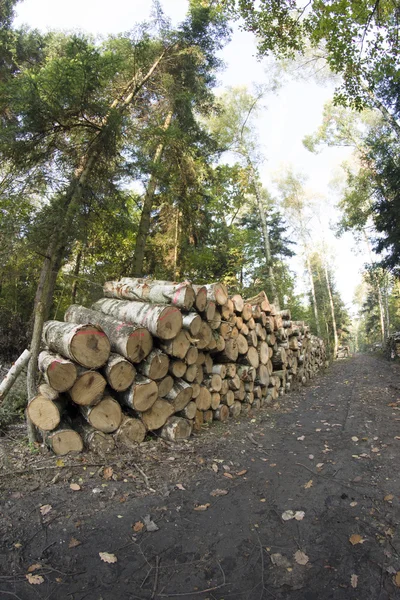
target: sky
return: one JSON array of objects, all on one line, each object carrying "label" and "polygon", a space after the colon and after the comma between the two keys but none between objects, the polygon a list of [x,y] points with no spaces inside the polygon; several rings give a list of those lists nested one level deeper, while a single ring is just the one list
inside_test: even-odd
[{"label": "sky", "polygon": [[[316,218],[311,230],[315,245],[323,241],[327,246],[333,259],[331,263],[339,292],[346,305],[351,306],[356,285],[361,281],[360,271],[366,259],[349,234],[337,240],[331,227],[338,219],[337,198],[329,185],[340,166],[349,156],[349,150],[344,148],[327,148],[317,155],[311,153],[303,147],[302,140],[305,135],[313,133],[321,123],[324,103],[332,98],[334,87],[332,82],[323,85],[310,81],[287,81],[274,93],[266,97],[258,116],[257,127],[262,151],[265,158],[260,170],[262,182],[274,194],[274,179],[284,169],[288,167],[307,176],[307,191],[316,201]],[[151,10],[151,0],[84,0],[71,0],[64,2],[53,0],[25,0],[17,4],[15,24],[41,29],[81,30],[97,35],[123,32],[149,17]],[[255,84],[267,84],[271,79],[268,63],[257,60],[254,36],[235,27],[231,41],[220,54],[226,66],[218,76],[218,93],[222,92],[226,87],[247,86],[251,92]],[[187,7],[187,0],[160,0],[165,13],[175,25],[184,18]],[[291,267],[297,272],[298,291],[303,292],[308,287],[301,256],[292,260]]]}]

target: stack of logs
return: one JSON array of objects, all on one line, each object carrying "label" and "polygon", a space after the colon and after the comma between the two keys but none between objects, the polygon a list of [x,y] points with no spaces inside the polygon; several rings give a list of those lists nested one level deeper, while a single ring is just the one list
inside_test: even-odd
[{"label": "stack of logs", "polygon": [[82,450],[84,446],[102,453],[110,452],[116,443],[128,446],[142,441],[149,430],[170,441],[187,439],[193,430],[199,430],[203,424],[248,414],[264,405],[269,405],[298,384],[304,384],[327,364],[323,341],[312,336],[304,323],[292,322],[289,310],[277,312],[263,292],[245,302],[239,294],[229,298],[224,284],[198,285],[141,279],[124,278],[117,282],[107,282],[104,286],[104,296],[89,309],[78,305],[70,306],[65,315],[65,322],[48,321],[43,330],[43,350],[39,357],[39,368],[45,383],[39,386],[39,392],[28,404],[27,413],[47,444],[57,455]]},{"label": "stack of logs", "polygon": [[400,331],[392,334],[387,338],[385,346],[385,353],[388,360],[394,360],[400,358]]}]

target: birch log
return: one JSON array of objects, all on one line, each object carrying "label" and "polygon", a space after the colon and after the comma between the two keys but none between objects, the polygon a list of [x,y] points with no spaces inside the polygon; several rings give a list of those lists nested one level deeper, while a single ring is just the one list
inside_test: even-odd
[{"label": "birch log", "polygon": [[190,313],[182,315],[183,319],[183,328],[189,332],[192,336],[196,336],[200,330],[201,326],[201,319],[200,315],[195,312],[190,312]]},{"label": "birch log", "polygon": [[174,409],[172,405],[167,401],[161,399],[157,399],[149,410],[141,413],[140,417],[144,424],[147,430],[152,431],[156,430],[162,427],[170,416],[174,413]]},{"label": "birch log", "polygon": [[65,455],[71,453],[83,451],[83,442],[79,433],[72,429],[67,422],[61,422],[56,430],[49,432],[44,432],[43,437],[44,441],[53,451],[57,455]]},{"label": "birch log", "polygon": [[118,395],[118,399],[121,403],[138,412],[149,410],[158,398],[158,387],[155,381],[142,376],[138,375],[134,383],[125,391],[119,394]]},{"label": "birch log", "polygon": [[225,305],[228,299],[228,295],[227,291],[226,286],[220,283],[215,283],[213,284],[208,284],[205,286],[207,290],[207,298],[215,302],[220,305]]},{"label": "birch log", "polygon": [[57,398],[51,398],[41,390],[34,398],[29,401],[26,411],[33,424],[39,429],[43,431],[50,431],[56,429],[60,423],[62,415],[65,409],[65,399]]},{"label": "birch log", "polygon": [[195,306],[198,312],[203,312],[206,306],[207,302],[207,289],[205,286],[199,285],[192,285],[194,291],[196,296],[195,301]]},{"label": "birch log", "polygon": [[170,416],[167,420],[165,424],[161,429],[160,434],[161,438],[172,442],[176,442],[188,439],[190,437],[192,430],[192,425],[189,420],[184,418],[175,416]]},{"label": "birch log", "polygon": [[23,369],[28,363],[31,355],[30,351],[26,349],[15,362],[12,366],[3,380],[0,385],[0,402],[4,399],[10,389]]},{"label": "birch log", "polygon": [[178,308],[172,306],[156,305],[132,301],[125,301],[107,298],[103,298],[94,303],[92,308],[114,317],[127,323],[131,323],[139,325],[146,328],[155,336],[163,340],[173,339],[178,334],[182,327],[182,316]]},{"label": "birch log", "polygon": [[73,386],[77,377],[77,370],[75,364],[71,361],[59,355],[46,350],[39,353],[38,364],[39,369],[43,374],[45,381],[55,390],[59,392],[64,392]]},{"label": "birch log", "polygon": [[93,405],[100,401],[106,385],[106,381],[102,375],[97,371],[87,370],[83,368],[79,368],[77,378],[73,386],[67,392],[70,398],[77,404],[82,406],[89,405]]},{"label": "birch log", "polygon": [[109,339],[112,352],[120,354],[132,362],[135,363],[142,361],[150,352],[153,346],[153,340],[152,336],[146,328],[139,325],[125,323],[101,312],[95,310],[91,310],[79,305],[73,305],[69,307],[64,316],[64,321],[69,322],[88,324],[92,324],[100,326]]},{"label": "birch log", "polygon": [[119,281],[110,281],[105,283],[103,287],[104,295],[110,298],[116,298],[160,304],[170,304],[185,310],[190,310],[195,302],[195,293],[190,283],[186,282],[180,283],[145,279],[123,278]]},{"label": "birch log", "polygon": [[116,391],[125,391],[133,382],[136,375],[136,371],[133,365],[123,357],[120,355],[112,352],[103,370],[103,373],[110,387]]},{"label": "birch log", "polygon": [[[144,361],[137,365],[137,368],[139,372],[153,380],[157,381],[163,379],[166,375],[168,371],[169,367],[169,361],[168,356],[163,353],[160,349],[154,349],[148,356]],[[185,369],[186,371],[186,364]]]},{"label": "birch log", "polygon": [[77,432],[81,435],[84,445],[91,451],[103,456],[111,453],[115,448],[115,443],[112,436],[94,428],[87,423],[83,422],[77,425]]},{"label": "birch log", "polygon": [[87,368],[98,368],[104,365],[108,358],[110,353],[110,343],[104,331],[99,326],[71,323],[67,323],[56,321],[48,321],[44,324],[42,336],[43,341],[50,350],[70,359]]},{"label": "birch log", "polygon": [[167,395],[166,393],[165,399],[169,401],[173,407],[175,412],[182,411],[190,401],[192,397],[192,386],[184,380],[176,380],[173,387]]},{"label": "birch log", "polygon": [[81,406],[81,412],[89,424],[96,429],[105,433],[111,433],[117,430],[120,425],[122,417],[122,413],[120,405],[115,399],[110,396],[104,396],[98,404],[94,406]]},{"label": "birch log", "polygon": [[118,429],[114,434],[114,438],[117,443],[127,447],[131,447],[135,445],[144,441],[146,433],[146,429],[144,425],[140,419],[135,418],[124,415],[122,417],[121,423]]}]

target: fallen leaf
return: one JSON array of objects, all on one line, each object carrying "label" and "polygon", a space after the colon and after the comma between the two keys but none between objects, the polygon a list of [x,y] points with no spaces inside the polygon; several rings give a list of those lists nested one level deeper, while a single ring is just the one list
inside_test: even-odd
[{"label": "fallen leaf", "polygon": [[194,509],[196,511],[206,511],[210,505],[210,503],[205,503],[207,504],[199,505],[195,506]]},{"label": "fallen leaf", "polygon": [[312,487],[313,485],[313,480],[309,480],[306,484],[303,485],[304,489],[308,489]]},{"label": "fallen leaf", "polygon": [[14,547],[18,549],[22,547],[22,544],[18,542],[14,544]]},{"label": "fallen leaf", "polygon": [[353,588],[357,588],[358,582],[358,576],[356,574],[352,574],[351,577],[351,585]]},{"label": "fallen leaf", "polygon": [[299,521],[299,520],[303,520],[304,516],[305,516],[305,512],[303,511],[296,511],[294,517],[295,519]]},{"label": "fallen leaf", "polygon": [[52,509],[52,506],[48,504],[40,506],[40,511],[43,516],[44,516],[49,513]]},{"label": "fallen leaf", "polygon": [[400,572],[399,570],[396,574],[396,575],[393,579],[394,582],[397,587],[400,587]]},{"label": "fallen leaf", "polygon": [[176,488],[182,491],[185,491],[186,488],[180,483],[177,483],[176,486]]},{"label": "fallen leaf", "polygon": [[286,521],[290,520],[294,518],[295,514],[293,510],[286,510],[288,511],[284,511],[281,516],[284,521]]},{"label": "fallen leaf", "polygon": [[271,562],[276,566],[280,567],[289,568],[291,567],[291,564],[287,557],[278,553],[276,553],[270,555]]},{"label": "fallen leaf", "polygon": [[394,439],[399,440],[400,440],[400,436],[395,436]]},{"label": "fallen leaf", "polygon": [[314,459],[314,455],[311,454],[307,457],[311,460],[313,460]]},{"label": "fallen leaf", "polygon": [[297,563],[301,565],[306,565],[309,561],[309,557],[303,552],[299,550],[294,554],[294,558]]},{"label": "fallen leaf", "polygon": [[103,477],[104,479],[109,480],[111,479],[113,475],[113,471],[112,467],[105,467],[103,471]]},{"label": "fallen leaf", "polygon": [[141,521],[137,521],[132,527],[135,532],[139,532],[143,530],[144,526],[144,522],[143,524]]},{"label": "fallen leaf", "polygon": [[215,497],[216,496],[222,496],[228,494],[228,490],[222,489],[214,489],[210,494],[210,495]]},{"label": "fallen leaf", "polygon": [[273,463],[268,466],[272,467],[276,467],[278,465],[275,463]]},{"label": "fallen leaf", "polygon": [[41,568],[42,568],[42,565],[39,563],[34,563],[36,564],[32,564],[27,570],[28,570],[28,573],[32,573],[32,572]]},{"label": "fallen leaf", "polygon": [[245,470],[242,470],[236,473],[237,476],[242,476],[246,474],[247,473],[247,469],[243,469]]},{"label": "fallen leaf", "polygon": [[393,494],[389,494],[384,497],[384,501],[389,502],[390,502],[394,499],[394,495]]},{"label": "fallen leaf", "polygon": [[75,483],[71,483],[70,485],[70,489],[73,491],[79,491],[81,490],[81,486],[79,484]]},{"label": "fallen leaf", "polygon": [[359,438],[355,436],[354,436],[350,439],[354,442],[358,442],[359,440]]},{"label": "fallen leaf", "polygon": [[380,450],[379,448],[375,447],[370,450],[374,453],[378,453]]},{"label": "fallen leaf", "polygon": [[148,532],[154,532],[160,529],[158,527],[153,520],[151,520],[150,515],[146,515],[144,518],[144,523]]},{"label": "fallen leaf", "polygon": [[112,564],[117,562],[117,557],[113,554],[105,552],[99,552],[99,555],[102,561]]},{"label": "fallen leaf", "polygon": [[357,506],[358,503],[355,501],[354,501],[350,503],[350,507],[354,507]]},{"label": "fallen leaf", "polygon": [[82,544],[81,543],[81,542],[75,538],[73,537],[72,537],[69,542],[68,548],[69,546],[70,550],[72,548],[74,548]]},{"label": "fallen leaf", "polygon": [[319,469],[321,469],[324,465],[324,463],[317,463],[316,467]]},{"label": "fallen leaf", "polygon": [[228,478],[233,479],[233,478],[232,474],[231,474],[227,472],[226,471],[223,475]]},{"label": "fallen leaf", "polygon": [[219,469],[217,464],[215,463],[213,463],[211,467],[214,472],[217,473]]},{"label": "fallen leaf", "polygon": [[59,467],[64,467],[65,465],[64,461],[62,461],[64,460],[60,458],[56,460],[56,466]]},{"label": "fallen leaf", "polygon": [[361,544],[365,542],[366,540],[367,539],[363,539],[359,534],[353,534],[349,539],[350,543],[353,545]]},{"label": "fallen leaf", "polygon": [[298,437],[297,438],[298,441],[303,441],[305,438],[305,436],[303,435]]},{"label": "fallen leaf", "polygon": [[25,575],[25,576],[29,583],[35,585],[39,585],[43,583],[44,582],[44,578],[42,576],[38,575],[32,575],[29,573]]}]

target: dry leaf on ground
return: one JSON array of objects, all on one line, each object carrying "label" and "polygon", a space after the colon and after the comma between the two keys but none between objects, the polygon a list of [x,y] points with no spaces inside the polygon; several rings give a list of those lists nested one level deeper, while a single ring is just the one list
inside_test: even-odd
[{"label": "dry leaf on ground", "polygon": [[79,491],[81,490],[81,486],[79,484],[75,483],[71,483],[70,485],[70,489],[73,491]]},{"label": "dry leaf on ground", "polygon": [[305,436],[303,435],[298,437],[297,438],[298,441],[303,441],[305,438]]},{"label": "dry leaf on ground", "polygon": [[394,582],[397,587],[400,587],[400,571],[398,571],[393,579]]},{"label": "dry leaf on ground", "polygon": [[113,554],[105,552],[99,552],[99,555],[102,561],[112,564],[117,562],[117,557]]},{"label": "dry leaf on ground", "polygon": [[75,538],[73,537],[72,537],[69,542],[68,548],[69,546],[70,550],[72,548],[74,548],[82,544],[81,543],[81,542]]},{"label": "dry leaf on ground", "polygon": [[247,473],[247,469],[244,469],[236,473],[237,476],[242,476],[246,474]]},{"label": "dry leaf on ground", "polygon": [[28,569],[28,573],[32,573],[32,572],[41,568],[42,568],[42,565],[39,563],[34,563],[36,564],[32,564]]},{"label": "dry leaf on ground", "polygon": [[112,467],[105,467],[103,471],[103,477],[104,479],[109,480],[111,479],[113,475],[113,471]]},{"label": "dry leaf on ground", "polygon": [[303,520],[304,516],[305,516],[305,512],[303,511],[296,511],[294,517],[297,521]]},{"label": "dry leaf on ground", "polygon": [[312,487],[313,485],[313,480],[309,480],[306,484],[303,485],[304,489],[308,489]]},{"label": "dry leaf on ground", "polygon": [[226,471],[223,475],[228,478],[230,479],[234,479],[233,478],[232,474],[231,474],[227,472]]},{"label": "dry leaf on ground", "polygon": [[389,502],[390,502],[394,499],[394,495],[393,494],[389,494],[384,497],[384,501]]},{"label": "dry leaf on ground", "polygon": [[38,575],[33,575],[29,573],[25,575],[25,576],[29,583],[35,585],[39,585],[43,583],[44,582],[44,578],[42,576]]},{"label": "dry leaf on ground", "polygon": [[211,492],[210,491],[210,495],[215,497],[216,496],[222,496],[228,494],[228,490],[222,489],[216,489]]},{"label": "dry leaf on ground", "polygon": [[217,473],[219,469],[217,464],[215,463],[213,463],[211,467],[214,472]]},{"label": "dry leaf on ground", "polygon": [[203,505],[198,505],[195,507],[194,508],[195,511],[203,511],[207,510],[210,506],[210,503],[207,503]]},{"label": "dry leaf on ground", "polygon": [[276,554],[271,554],[270,557],[272,564],[279,567],[289,568],[293,565],[291,563],[286,556],[282,555],[279,553],[274,553]]},{"label": "dry leaf on ground", "polygon": [[65,465],[64,461],[60,458],[56,460],[56,466],[59,467],[64,467]]},{"label": "dry leaf on ground", "polygon": [[134,532],[140,532],[142,531],[144,527],[144,523],[140,521],[137,521],[132,527]]},{"label": "dry leaf on ground", "polygon": [[350,507],[354,507],[357,506],[358,503],[355,501],[354,501],[350,503]]},{"label": "dry leaf on ground", "polygon": [[358,442],[359,440],[359,438],[355,436],[354,436],[351,438],[353,442]]},{"label": "dry leaf on ground", "polygon": [[358,534],[353,534],[349,539],[350,543],[353,545],[361,544],[365,542],[367,540],[363,538]]},{"label": "dry leaf on ground", "polygon": [[176,486],[176,488],[182,491],[185,491],[186,489],[181,483],[177,483]]},{"label": "dry leaf on ground", "polygon": [[306,565],[309,561],[309,557],[303,552],[299,550],[294,554],[294,558],[297,563],[301,565]]},{"label": "dry leaf on ground", "polygon": [[41,514],[44,516],[49,513],[52,509],[52,506],[50,505],[51,504],[41,505],[40,510]]},{"label": "dry leaf on ground", "polygon": [[352,574],[351,577],[351,585],[353,588],[357,588],[358,582],[358,576],[356,574]]}]

